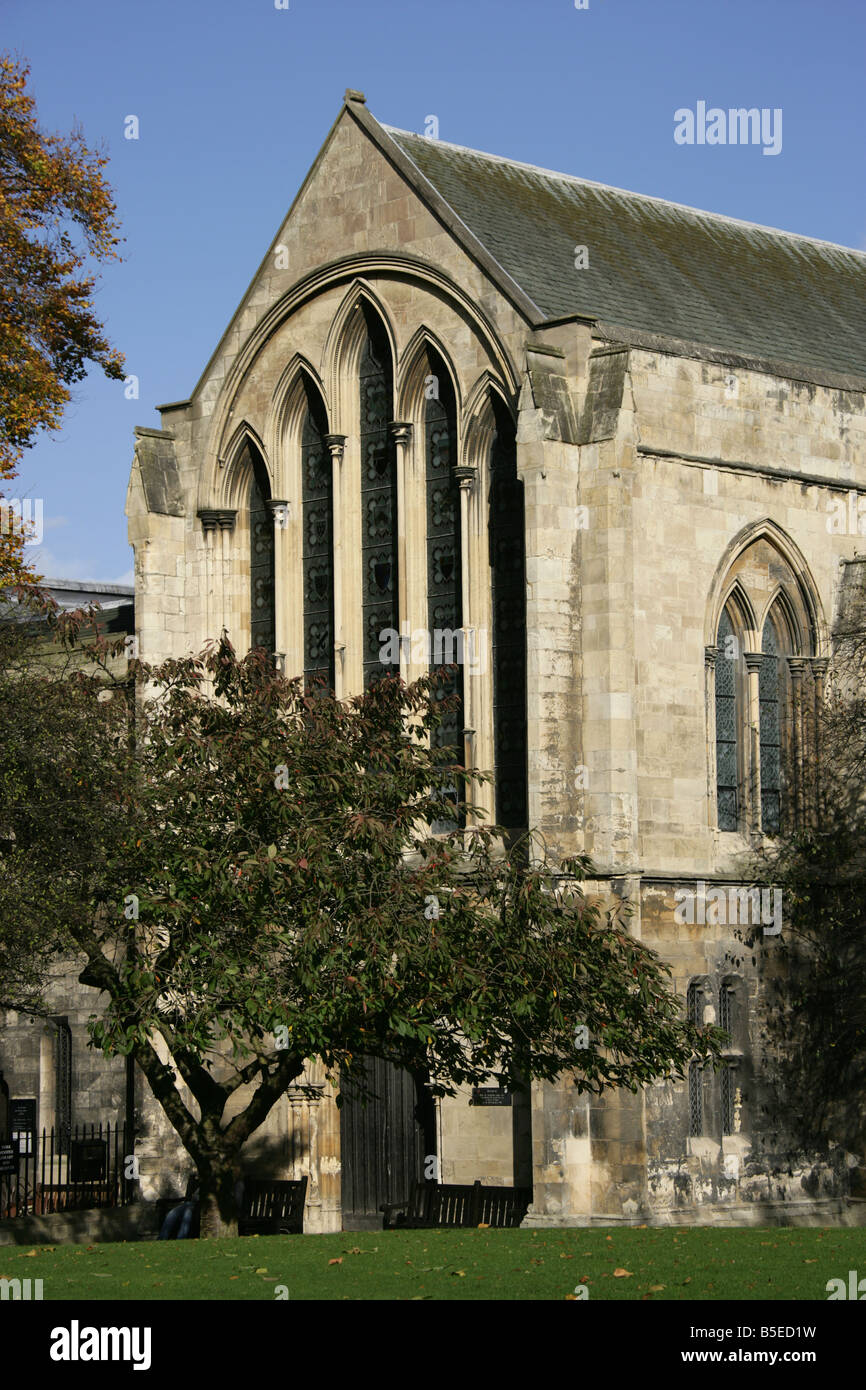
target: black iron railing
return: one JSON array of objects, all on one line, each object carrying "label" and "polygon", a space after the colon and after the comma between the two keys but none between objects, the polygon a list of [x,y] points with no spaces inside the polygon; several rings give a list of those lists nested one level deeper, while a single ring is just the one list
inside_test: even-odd
[{"label": "black iron railing", "polygon": [[133,1154],[134,1137],[124,1126],[101,1123],[40,1131],[24,1131],[13,1135],[12,1145],[0,1149],[0,1180],[0,1220],[26,1215],[43,1215],[57,1212],[121,1206],[133,1200],[137,1191],[136,1166]]}]

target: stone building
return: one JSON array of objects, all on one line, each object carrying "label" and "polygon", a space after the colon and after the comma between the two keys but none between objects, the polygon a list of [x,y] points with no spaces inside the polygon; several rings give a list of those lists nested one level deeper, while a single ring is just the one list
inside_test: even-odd
[{"label": "stone building", "polygon": [[[533,1086],[529,1102],[464,1095],[420,1114],[407,1078],[380,1072],[379,1145],[367,1145],[364,1117],[289,1092],[257,1142],[279,1173],[311,1173],[307,1230],[365,1225],[389,1195],[388,1154],[404,1153],[407,1177],[435,1155],[443,1181],[533,1184],[530,1222],[840,1219],[854,1156],[770,1152],[762,1138],[759,985],[779,946],[776,916],[755,917],[757,942],[744,952],[734,918],[749,851],[810,809],[804,760],[845,586],[860,581],[866,465],[866,257],[860,252],[566,176],[380,125],[351,90],[316,160],[190,398],[161,406],[162,430],[138,428],[127,505],[135,562],[138,648],[148,662],[189,653],[226,628],[237,650],[261,643],[277,653],[286,674],[324,675],[342,698],[358,692],[383,661],[381,631],[402,632],[398,669],[408,681],[424,673],[432,656],[415,634],[464,631],[461,681],[465,757],[496,774],[495,815],[510,828],[539,827],[555,854],[590,853],[602,894],[631,902],[633,929],[669,963],[685,1009],[726,1026],[732,1038],[724,1071],[597,1102],[578,1097],[570,1077]],[[163,1172],[171,1133],[143,1094],[148,1134],[141,1146],[143,1172]]]}]

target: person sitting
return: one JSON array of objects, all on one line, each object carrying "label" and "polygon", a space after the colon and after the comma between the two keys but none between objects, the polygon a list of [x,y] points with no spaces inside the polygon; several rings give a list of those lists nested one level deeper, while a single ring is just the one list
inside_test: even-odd
[{"label": "person sitting", "polygon": [[199,1194],[199,1183],[197,1175],[193,1174],[188,1180],[185,1199],[167,1213],[157,1239],[182,1239],[198,1236],[200,1227]]}]

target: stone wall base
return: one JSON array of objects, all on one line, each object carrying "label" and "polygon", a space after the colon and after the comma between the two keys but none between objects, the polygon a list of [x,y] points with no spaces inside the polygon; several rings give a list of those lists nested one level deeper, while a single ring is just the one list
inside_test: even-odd
[{"label": "stone wall base", "polygon": [[696,1206],[650,1212],[636,1216],[562,1214],[558,1215],[528,1214],[520,1226],[526,1229],[551,1229],[626,1226],[632,1227],[688,1226],[737,1227],[790,1226],[817,1227],[866,1226],[866,1200],[837,1199],[828,1201],[781,1202],[711,1205],[704,1203]]},{"label": "stone wall base", "polygon": [[0,1221],[0,1246],[21,1245],[87,1244],[155,1239],[159,1229],[159,1213],[155,1203],[137,1202],[124,1207],[107,1208],[73,1212],[61,1212],[45,1216],[33,1215]]}]

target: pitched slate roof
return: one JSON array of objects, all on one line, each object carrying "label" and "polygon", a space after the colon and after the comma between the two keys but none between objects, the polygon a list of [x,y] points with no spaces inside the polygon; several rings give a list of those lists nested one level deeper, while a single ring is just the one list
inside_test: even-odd
[{"label": "pitched slate roof", "polygon": [[[405,157],[407,172],[418,171],[450,209],[539,310],[539,321],[583,315],[599,319],[603,329],[675,339],[742,356],[866,378],[866,254],[844,247],[702,211],[509,160],[385,126],[378,127]],[[575,247],[587,246],[589,268],[575,268]]]}]

